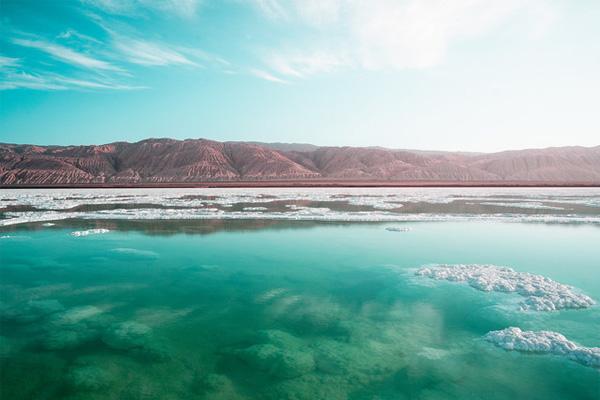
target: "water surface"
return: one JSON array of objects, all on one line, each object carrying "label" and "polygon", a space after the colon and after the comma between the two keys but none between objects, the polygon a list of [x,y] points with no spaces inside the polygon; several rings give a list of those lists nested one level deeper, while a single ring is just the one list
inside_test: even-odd
[{"label": "water surface", "polygon": [[[415,268],[434,263],[469,263],[505,265],[571,285],[600,301],[600,227],[595,223],[552,224],[472,220],[468,221],[369,223],[267,220],[140,220],[90,219],[61,219],[48,227],[39,222],[6,226],[0,234],[1,366],[0,399],[495,399],[599,399],[600,377],[598,370],[558,356],[504,351],[481,339],[487,332],[513,326],[528,330],[553,330],[586,347],[600,346],[600,313],[598,307],[554,312],[518,311],[519,295],[476,291],[467,285],[432,280],[415,276]],[[75,237],[70,233],[92,228],[110,229],[108,233]],[[405,232],[387,231],[389,227],[410,228]]]}]

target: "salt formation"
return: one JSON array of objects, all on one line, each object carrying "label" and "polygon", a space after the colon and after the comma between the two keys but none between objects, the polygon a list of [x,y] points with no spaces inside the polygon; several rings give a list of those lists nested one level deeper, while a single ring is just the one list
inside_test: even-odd
[{"label": "salt formation", "polygon": [[492,331],[485,335],[486,340],[506,350],[513,351],[536,353],[545,353],[563,356],[584,365],[596,368],[600,368],[600,348],[594,346],[593,348],[581,346],[569,340],[561,334],[549,331],[523,331],[517,327],[510,327],[505,329],[496,331]]},{"label": "salt formation", "polygon": [[108,229],[100,228],[98,229],[92,229],[80,231],[75,231],[71,233],[72,236],[79,237],[91,235],[107,233],[111,231]]},{"label": "salt formation", "polygon": [[471,286],[479,290],[488,292],[493,291],[498,292],[517,293],[526,299],[520,303],[521,310],[549,311],[565,309],[578,309],[590,307],[595,303],[590,297],[577,292],[570,286],[559,283],[543,276],[516,271],[511,268],[491,265],[461,265],[439,265],[419,269],[415,274],[438,280],[446,280],[456,282],[467,282]]}]

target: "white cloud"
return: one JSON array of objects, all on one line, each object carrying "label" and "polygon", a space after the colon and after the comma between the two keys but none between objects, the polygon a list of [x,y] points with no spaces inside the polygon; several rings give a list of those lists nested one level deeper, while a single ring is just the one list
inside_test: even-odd
[{"label": "white cloud", "polygon": [[355,5],[351,25],[359,61],[363,67],[374,69],[389,67],[398,68],[422,68],[434,66],[442,62],[450,45],[457,40],[475,36],[488,32],[504,22],[513,13],[523,6],[523,2],[515,0],[454,0],[450,2],[439,0],[413,0],[402,2],[387,0],[381,0],[368,5],[357,1]]},{"label": "white cloud", "polygon": [[122,71],[121,69],[109,63],[75,51],[67,47],[40,40],[18,39],[13,39],[13,43],[14,43],[20,46],[32,48],[42,51],[68,64],[84,67],[89,69],[102,70]]},{"label": "white cloud", "polygon": [[[450,1],[436,0],[255,0],[254,4],[268,17],[286,23],[294,22],[305,28],[307,41],[297,45],[297,49],[291,57],[288,51],[275,50],[264,59],[265,64],[278,73],[299,77],[318,72],[327,72],[343,66],[349,66],[375,70],[387,69],[428,68],[441,64],[454,44],[483,36],[497,29],[513,29],[515,21],[520,21],[523,34],[540,35],[553,20],[554,10],[547,0],[454,0]],[[314,48],[334,49],[315,53]],[[290,43],[284,43],[285,48],[290,48]]]}]

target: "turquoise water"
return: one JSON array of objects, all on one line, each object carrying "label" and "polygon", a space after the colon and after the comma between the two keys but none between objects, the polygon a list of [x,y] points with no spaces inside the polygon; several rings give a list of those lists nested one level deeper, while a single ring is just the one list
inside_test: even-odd
[{"label": "turquoise water", "polygon": [[[185,222],[187,235],[174,229],[164,233],[145,226],[100,222],[114,230],[105,234],[74,238],[69,233],[93,222],[63,221],[61,225],[44,228],[34,225],[3,233],[11,237],[0,240],[1,322],[1,399],[523,399],[600,399],[600,372],[558,356],[506,352],[481,339],[487,332],[515,325],[523,329],[557,331],[579,344],[591,347],[600,346],[600,312],[598,307],[549,313],[518,311],[516,295],[481,292],[463,284],[428,280],[414,275],[415,268],[432,263],[480,263],[506,265],[575,286],[598,301],[600,296],[600,227],[591,225],[560,225],[487,222],[455,222],[390,224],[266,223],[237,222],[233,227],[206,221]],[[410,232],[387,232],[389,226],[410,227]]]}]

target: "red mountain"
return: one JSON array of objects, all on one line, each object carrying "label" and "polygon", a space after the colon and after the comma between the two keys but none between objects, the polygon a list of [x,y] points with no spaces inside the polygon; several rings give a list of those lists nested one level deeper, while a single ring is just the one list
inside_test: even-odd
[{"label": "red mountain", "polygon": [[516,183],[520,182],[600,184],[600,146],[590,148],[571,147],[510,151],[486,154],[474,153],[410,151],[379,148],[340,147],[320,147],[311,145],[246,143],[240,142],[219,142],[201,139],[187,140],[149,139],[134,143],[120,142],[102,145],[76,146],[47,146],[0,144],[0,184],[7,186],[17,185],[138,184],[166,184],[234,181],[340,181],[465,182]]}]

